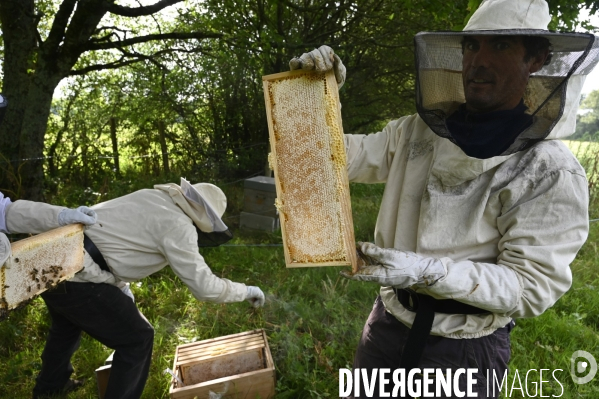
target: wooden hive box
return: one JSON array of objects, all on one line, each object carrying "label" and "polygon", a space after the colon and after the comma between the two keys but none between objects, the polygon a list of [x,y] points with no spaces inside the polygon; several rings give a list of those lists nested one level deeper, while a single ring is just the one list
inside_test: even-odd
[{"label": "wooden hive box", "polygon": [[72,224],[18,241],[11,244],[11,255],[7,260],[4,265],[0,265],[0,319],[6,317],[9,312],[25,304],[31,299],[62,281],[70,278],[83,267],[83,226],[79,224]]},{"label": "wooden hive box", "polygon": [[286,263],[286,267],[339,266],[350,266],[357,271],[357,260],[348,181],[346,169],[346,158],[337,85],[333,72],[323,73],[300,71],[292,71],[262,77],[263,81],[271,148],[269,163],[274,172],[277,194],[277,207],[279,211]]},{"label": "wooden hive box", "polygon": [[221,394],[220,398],[251,399],[259,398],[263,399],[274,398],[275,390],[275,372],[274,365],[264,329],[250,331],[178,346],[176,350],[173,369],[176,376],[182,381],[184,387],[173,377],[170,389],[170,398],[175,399],[209,399],[210,392]]}]

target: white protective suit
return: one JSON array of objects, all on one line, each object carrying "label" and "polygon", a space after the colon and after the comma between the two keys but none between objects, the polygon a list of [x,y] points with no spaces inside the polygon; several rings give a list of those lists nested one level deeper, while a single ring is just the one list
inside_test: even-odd
[{"label": "white protective suit", "polygon": [[5,198],[1,192],[0,195],[0,268],[11,254],[11,249],[10,242],[5,234],[2,234],[8,232],[6,226],[5,209],[11,202],[9,198]]},{"label": "white protective suit", "polygon": [[[167,192],[156,189],[144,189],[91,207],[97,214],[98,219],[96,224],[87,228],[85,233],[99,249],[113,274],[101,270],[86,252],[84,259],[84,269],[69,281],[80,282],[107,283],[119,286],[144,278],[162,269],[168,264],[198,300],[220,303],[243,301],[246,297],[246,286],[214,275],[198,251],[197,232],[191,218],[184,213],[174,202]],[[7,207],[6,216],[8,231],[15,233],[39,233],[58,227],[57,216],[63,207],[28,201],[18,200]]]},{"label": "white protective suit", "polygon": [[[570,288],[572,279],[569,266],[588,235],[588,191],[585,171],[567,147],[559,139],[573,134],[583,76],[571,76],[564,113],[547,139],[526,150],[511,155],[482,159],[467,157],[459,147],[432,132],[417,114],[390,122],[381,132],[369,135],[345,135],[349,181],[364,183],[386,183],[375,231],[375,244],[383,248],[394,248],[440,259],[447,269],[447,276],[429,287],[415,290],[440,299],[452,299],[493,312],[486,315],[436,314],[431,334],[455,338],[474,338],[487,335],[504,326],[514,317],[533,317],[542,313]],[[391,287],[381,287],[380,294],[386,310],[410,328],[416,315],[400,305]]]}]

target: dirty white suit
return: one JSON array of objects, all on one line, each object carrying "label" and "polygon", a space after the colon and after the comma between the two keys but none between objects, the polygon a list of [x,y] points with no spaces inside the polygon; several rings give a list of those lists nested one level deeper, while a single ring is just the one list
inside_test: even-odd
[{"label": "dirty white suit", "polygon": [[[68,281],[42,295],[52,316],[53,322],[42,358],[42,368],[33,393],[53,392],[63,386],[73,370],[69,359],[78,347],[80,334],[84,331],[115,351],[106,397],[115,398],[137,398],[141,396],[149,370],[153,341],[153,328],[121,288],[127,282],[138,280],[157,272],[168,264],[198,300],[222,303],[246,300],[247,286],[214,275],[198,251],[198,235],[192,219],[173,201],[167,190],[147,189],[92,206],[97,215],[97,223],[84,231],[102,254],[111,272],[102,271],[86,252],[84,263],[85,268]],[[64,208],[41,203],[19,200],[6,207],[6,222],[8,231],[15,233],[23,232],[38,233],[59,227],[56,222],[58,213]]]},{"label": "dirty white suit", "polygon": [[[221,303],[244,301],[246,294],[246,284],[232,282],[214,275],[198,251],[198,235],[192,220],[177,206],[166,192],[155,189],[144,189],[91,207],[99,216],[96,224],[85,229],[85,233],[100,250],[112,273],[103,272],[86,252],[84,260],[84,269],[69,281],[78,282],[106,283],[116,285],[120,282],[137,281],[154,273],[169,265],[176,275],[183,281],[198,300]],[[20,200],[8,206],[6,217],[8,230],[14,233],[26,232],[37,234],[60,226],[56,222],[58,213],[64,208],[47,204]]]},{"label": "dirty white suit", "polygon": [[[395,248],[442,260],[448,275],[430,287],[414,289],[440,299],[453,299],[493,312],[487,315],[436,314],[431,334],[454,338],[473,338],[487,335],[504,326],[514,317],[533,317],[542,313],[570,288],[572,279],[569,265],[586,239],[588,232],[588,191],[585,171],[564,143],[556,139],[573,134],[577,103],[573,101],[566,104],[570,109],[546,139],[528,150],[505,156],[482,159],[467,157],[459,147],[433,133],[417,114],[392,121],[379,133],[368,135],[345,135],[349,181],[365,183],[386,183],[375,231],[375,243],[382,248]],[[383,287],[380,294],[386,309],[404,324],[410,326],[415,316],[398,302],[392,289]],[[580,90],[581,81],[572,80],[569,85],[571,91]]]},{"label": "dirty white suit", "polygon": [[[572,281],[570,265],[588,236],[588,191],[585,171],[567,147],[559,139],[573,134],[580,91],[584,76],[572,76],[569,81],[564,113],[547,138],[528,149],[508,155],[482,159],[469,157],[456,145],[434,133],[418,114],[391,121],[381,132],[369,135],[345,135],[349,181],[364,183],[386,183],[375,230],[375,244],[382,248],[392,248],[416,253],[423,261],[440,259],[447,274],[432,285],[414,285],[411,289],[437,299],[451,299],[481,309],[478,314],[435,313],[431,332],[419,362],[420,368],[478,368],[476,392],[486,392],[487,382],[485,373],[492,368],[499,376],[506,370],[510,355],[509,335],[515,318],[538,316],[551,306],[570,288]],[[399,367],[395,361],[403,352],[417,313],[401,305],[392,286],[382,288],[364,328],[354,363],[354,368]],[[459,381],[463,391],[466,379]]]}]

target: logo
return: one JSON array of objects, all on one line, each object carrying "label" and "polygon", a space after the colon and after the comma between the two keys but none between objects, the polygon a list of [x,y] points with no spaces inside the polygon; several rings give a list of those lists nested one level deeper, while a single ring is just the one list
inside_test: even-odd
[{"label": "logo", "polygon": [[[579,384],[585,384],[592,380],[595,376],[598,368],[596,360],[591,354],[587,352],[582,350],[578,350],[573,353],[571,357],[571,375],[574,383]],[[586,376],[580,377],[578,376],[587,372]],[[580,360],[580,358],[584,358],[586,360]]]}]

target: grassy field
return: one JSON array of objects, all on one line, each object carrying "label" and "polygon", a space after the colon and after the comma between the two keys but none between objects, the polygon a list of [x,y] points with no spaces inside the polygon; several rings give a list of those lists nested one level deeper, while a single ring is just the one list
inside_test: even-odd
[{"label": "grassy field", "polygon": [[[266,329],[277,372],[277,398],[329,398],[338,396],[338,369],[350,367],[362,327],[378,291],[374,285],[347,281],[339,276],[340,268],[285,269],[282,246],[250,246],[246,244],[274,244],[282,242],[279,234],[250,234],[239,231],[231,246],[205,249],[202,253],[215,274],[248,284],[262,287],[268,299],[263,309],[254,310],[245,303],[221,305],[197,302],[169,268],[135,284],[132,288],[140,309],[155,327],[156,332],[151,372],[143,398],[167,398],[170,378],[162,372],[172,365],[176,345],[257,328]],[[599,223],[592,223],[590,237],[572,266],[575,281],[572,289],[553,307],[538,318],[518,321],[512,333],[512,357],[507,398],[541,397],[538,387],[539,374],[531,374],[526,385],[526,372],[531,369],[563,369],[555,374],[559,383],[549,374],[544,374],[543,396],[569,398],[599,398],[599,376],[586,385],[575,385],[569,376],[570,356],[575,350],[586,350],[599,359],[599,292],[598,251]],[[15,312],[0,325],[0,398],[29,398],[40,364],[40,357],[49,323],[49,317],[42,301],[38,299],[27,307]],[[376,215],[383,191],[383,185],[352,185],[352,203],[357,240],[372,240]],[[86,379],[83,389],[66,397],[71,398],[96,398],[94,371],[112,351],[85,335],[74,358],[75,378]],[[79,203],[82,195],[95,195],[104,199],[150,185],[149,181],[129,182],[97,193],[65,193],[61,200],[66,204]],[[238,184],[224,186],[231,205],[226,214],[229,223],[235,227],[242,202],[242,187]]]}]

